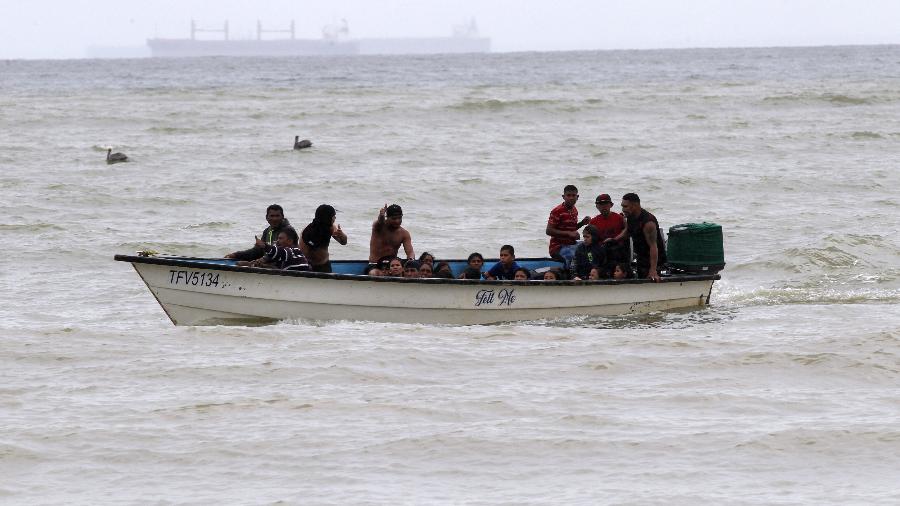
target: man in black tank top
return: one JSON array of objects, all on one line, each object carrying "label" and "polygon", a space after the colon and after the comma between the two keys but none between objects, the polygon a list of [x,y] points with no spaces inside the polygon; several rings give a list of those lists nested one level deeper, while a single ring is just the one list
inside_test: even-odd
[{"label": "man in black tank top", "polygon": [[659,270],[667,261],[664,241],[656,217],[641,207],[639,195],[632,193],[628,193],[623,196],[621,205],[627,221],[625,229],[616,238],[607,240],[617,240],[630,236],[632,239],[639,277],[646,277],[655,281],[660,281]]}]

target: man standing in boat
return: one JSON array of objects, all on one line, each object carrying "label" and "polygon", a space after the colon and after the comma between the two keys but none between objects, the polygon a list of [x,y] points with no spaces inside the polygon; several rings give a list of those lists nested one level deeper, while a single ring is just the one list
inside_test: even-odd
[{"label": "man standing in boat", "polygon": [[573,259],[577,241],[581,238],[578,229],[591,221],[589,216],[578,222],[578,211],[575,205],[579,197],[578,190],[574,185],[568,185],[564,187],[563,202],[551,210],[546,228],[546,234],[550,236],[549,253],[551,257],[563,260],[567,267]]},{"label": "man standing in boat", "polygon": [[655,216],[641,207],[640,198],[636,193],[627,193],[622,198],[622,209],[626,219],[626,228],[616,237],[605,241],[619,241],[628,237],[632,239],[639,277],[660,281],[659,271],[662,266],[666,264],[667,260],[664,240]]},{"label": "man standing in boat", "polygon": [[[291,227],[290,223],[284,216],[283,208],[277,204],[271,204],[266,211],[266,219],[269,225],[263,232],[260,238],[267,245],[274,245],[279,233],[286,228]],[[224,257],[241,261],[252,261],[263,257],[266,253],[265,247],[260,247],[256,245],[252,248],[231,253]]]},{"label": "man standing in boat", "polygon": [[396,256],[401,245],[403,246],[407,259],[415,258],[410,233],[401,226],[403,213],[401,207],[396,204],[386,205],[380,210],[378,217],[373,223],[370,244],[370,252],[369,259],[370,265],[378,262],[380,258],[387,256]]}]

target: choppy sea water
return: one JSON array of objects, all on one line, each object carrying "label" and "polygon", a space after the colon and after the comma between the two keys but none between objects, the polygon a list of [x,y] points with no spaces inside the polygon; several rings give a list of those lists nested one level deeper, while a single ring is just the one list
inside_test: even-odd
[{"label": "choppy sea water", "polygon": [[[0,62],[0,502],[14,504],[127,503],[450,504],[895,504],[900,502],[900,304],[898,204],[900,141],[900,47],[881,46],[790,49],[638,51],[472,55],[466,56]],[[265,206],[278,201],[298,226],[308,221],[318,203],[334,204],[351,244],[331,247],[334,259],[366,256],[370,223],[385,202],[401,203],[417,250],[460,259],[473,250],[494,256],[502,243],[514,244],[520,257],[546,254],[545,218],[568,182],[581,188],[581,214],[591,214],[595,194],[635,191],[665,227],[704,219],[724,226],[727,267],[708,308],[643,315],[469,327],[289,321],[266,327],[173,327],[129,265],[111,261],[113,254],[145,249],[208,257],[248,246],[263,227]],[[129,164],[105,165],[107,145],[132,157]],[[291,151],[294,134],[314,141],[312,150]]]}]

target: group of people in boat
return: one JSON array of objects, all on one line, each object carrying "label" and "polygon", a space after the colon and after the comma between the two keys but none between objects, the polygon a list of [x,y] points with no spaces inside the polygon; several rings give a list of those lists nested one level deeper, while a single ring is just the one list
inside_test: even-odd
[{"label": "group of people in boat", "polygon": [[[434,255],[426,252],[416,259],[410,233],[402,226],[403,210],[398,204],[384,205],[372,225],[368,266],[359,274],[391,277],[506,280],[621,279],[635,276],[659,281],[660,270],[665,263],[665,247],[656,217],[641,207],[640,199],[636,193],[626,193],[621,200],[622,214],[611,211],[613,204],[609,194],[602,193],[594,200],[599,214],[580,219],[576,205],[579,197],[578,190],[574,185],[567,185],[562,193],[563,202],[551,210],[546,227],[550,255],[564,266],[535,273],[516,264],[514,247],[506,244],[500,248],[499,261],[485,272],[484,257],[479,253],[469,254],[466,269],[456,274],[449,263],[436,261]],[[225,255],[243,266],[306,270],[325,273],[332,272],[329,248],[332,239],[343,245],[347,244],[347,235],[336,221],[336,209],[325,203],[316,209],[314,218],[299,234],[285,216],[282,206],[273,203],[266,210],[267,226],[251,248]],[[406,260],[399,259],[398,252],[402,246]],[[633,246],[633,263],[629,237]]]}]

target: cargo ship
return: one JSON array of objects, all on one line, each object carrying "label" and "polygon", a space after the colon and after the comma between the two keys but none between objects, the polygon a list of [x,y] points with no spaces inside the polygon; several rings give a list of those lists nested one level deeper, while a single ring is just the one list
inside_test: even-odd
[{"label": "cargo ship", "polygon": [[[227,20],[221,29],[198,28],[196,21],[191,20],[191,35],[189,39],[175,39],[155,38],[146,40],[152,57],[244,56],[274,56],[406,54],[481,53],[490,52],[491,39],[479,36],[475,20],[471,19],[467,24],[455,27],[451,36],[442,37],[390,38],[350,38],[346,19],[338,25],[323,28],[321,39],[297,39],[294,20],[286,29],[263,29],[261,22],[257,22],[256,39],[231,39],[229,35],[229,25]],[[198,38],[198,34],[220,33],[222,38],[212,39]],[[279,38],[266,38],[273,34],[288,34]]]}]

